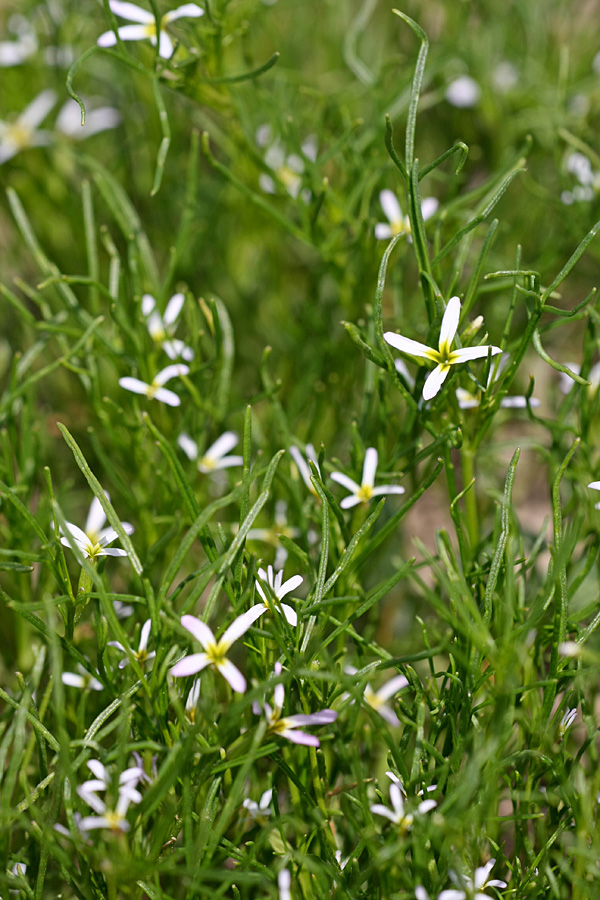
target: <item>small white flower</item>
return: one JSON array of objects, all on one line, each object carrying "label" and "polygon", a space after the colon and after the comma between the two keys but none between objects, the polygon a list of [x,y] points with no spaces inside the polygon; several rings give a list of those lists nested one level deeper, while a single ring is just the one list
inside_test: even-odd
[{"label": "small white flower", "polygon": [[248,812],[250,818],[259,823],[263,823],[265,819],[271,815],[273,811],[270,806],[274,789],[269,789],[262,794],[258,803],[247,797],[243,802],[243,806]]},{"label": "small white flower", "polygon": [[86,113],[84,126],[81,125],[81,111],[78,103],[69,98],[59,112],[55,124],[55,128],[68,137],[78,140],[84,139],[97,133],[117,127],[121,121],[121,115],[118,110],[112,107],[104,106],[93,108],[89,108],[86,100]]},{"label": "small white flower", "polygon": [[57,95],[51,88],[40,93],[13,122],[0,121],[0,165],[10,159],[21,151],[32,147],[45,146],[51,143],[52,133],[38,128],[56,103]]},{"label": "small white flower", "polygon": [[452,889],[442,891],[438,896],[437,900],[472,900],[489,900],[489,895],[482,892],[482,889],[488,887],[507,887],[506,882],[497,879],[487,880],[490,872],[495,863],[495,859],[491,859],[485,866],[476,868],[473,881],[466,876],[458,877],[454,872],[450,871],[450,877],[454,883],[459,889],[458,890]]},{"label": "small white flower", "polygon": [[165,383],[174,377],[180,377],[188,374],[190,370],[188,366],[183,364],[176,364],[168,366],[159,372],[154,378],[150,385],[134,377],[126,376],[119,379],[119,385],[125,389],[135,393],[144,395],[150,399],[155,399],[173,407],[179,406],[181,402],[180,398],[173,392],[163,387]]},{"label": "small white flower", "polygon": [[141,802],[142,796],[135,785],[144,774],[143,770],[137,766],[129,768],[120,774],[116,807],[112,811],[103,800],[97,796],[97,791],[107,791],[111,783],[110,775],[108,771],[99,760],[89,760],[88,767],[95,777],[77,787],[77,794],[99,815],[83,817],[78,824],[80,831],[87,831],[104,828],[119,832],[129,831],[130,826],[126,819],[126,813],[131,803],[137,804]]},{"label": "small white flower", "polygon": [[314,463],[318,473],[320,473],[317,457],[313,444],[306,444],[304,456],[298,447],[294,445],[290,446],[290,453],[306,486],[313,495],[319,497],[311,481],[311,472],[307,461]]},{"label": "small white flower", "polygon": [[[65,523],[69,534],[79,550],[88,558],[93,560],[100,556],[107,556],[120,557],[127,556],[127,551],[119,548],[110,548],[106,546],[118,538],[117,532],[111,527],[105,528],[106,515],[98,499],[94,498],[90,507],[84,530],[69,522]],[[128,535],[134,533],[134,528],[129,522],[121,522],[124,531]],[[64,546],[71,547],[68,538],[62,535],[61,542]],[[109,494],[105,494],[109,500]]]},{"label": "small white flower", "polygon": [[[133,655],[142,667],[150,660],[154,659],[156,655],[155,651],[147,653],[147,647],[151,631],[151,619],[149,619],[143,624],[140,635],[140,640],[137,652],[133,652]],[[109,641],[108,646],[114,647],[126,653],[124,646],[119,641]],[[119,670],[129,665],[130,660],[126,655],[119,663]]]},{"label": "small white flower", "polygon": [[[297,625],[297,615],[294,609],[290,606],[282,602],[283,597],[298,587],[303,581],[302,576],[296,575],[282,583],[283,575],[283,570],[278,571],[275,576],[273,568],[270,564],[266,571],[262,568],[258,568],[258,574],[261,579],[268,584],[276,601],[273,605],[275,609],[283,614],[290,625],[294,627]],[[264,611],[271,609],[270,603],[258,579],[256,582],[256,589],[263,600]]]},{"label": "small white flower", "polygon": [[[320,742],[316,736],[297,730],[301,726],[330,724],[337,719],[337,712],[331,709],[325,709],[313,714],[301,714],[285,717],[281,716],[285,698],[285,689],[282,683],[275,685],[273,697],[273,708],[266,701],[263,706],[268,727],[270,733],[278,735],[289,740],[294,743],[307,746],[320,747]],[[277,677],[281,674],[282,668],[280,663],[275,663],[274,672]],[[255,703],[253,707],[255,714],[260,714],[260,705]]]},{"label": "small white flower", "polygon": [[199,457],[199,447],[188,434],[182,433],[178,439],[178,444],[190,460],[197,461],[198,470],[202,473],[207,474],[222,469],[243,464],[243,457],[238,455],[227,456],[228,452],[236,446],[239,440],[238,435],[234,432],[229,431],[224,433]]},{"label": "small white flower", "polygon": [[65,685],[81,689],[100,691],[103,690],[103,685],[93,676],[88,673],[81,664],[77,663],[77,667],[80,673],[66,672],[62,672],[62,681]]},{"label": "small white flower", "polygon": [[[265,164],[271,169],[275,178],[265,173],[261,173],[259,177],[259,185],[264,192],[271,194],[277,193],[277,181],[282,185],[290,196],[295,199],[300,193],[302,185],[302,177],[305,167],[304,159],[298,154],[287,154],[278,138],[274,139],[270,126],[264,125],[257,130],[256,139],[260,147],[267,148],[264,157]],[[317,155],[317,147],[316,138],[309,136],[302,145],[302,151],[305,157],[314,161]]]},{"label": "small white flower", "polygon": [[[157,42],[155,17],[152,13],[132,3],[121,0],[109,0],[110,9],[116,15],[128,20],[140,24],[120,26],[117,31],[120,40],[125,41],[149,40],[155,47]],[[205,11],[195,3],[187,3],[161,16],[160,20],[159,39],[159,55],[163,58],[168,59],[173,55],[174,46],[166,30],[166,26],[177,19],[184,17],[201,17]],[[102,34],[97,40],[97,44],[102,47],[110,47],[118,43],[115,34],[112,30]]]},{"label": "small white flower", "polygon": [[558,644],[558,652],[563,656],[576,658],[582,655],[583,651],[582,645],[574,641],[566,641]]},{"label": "small white flower", "polygon": [[178,662],[170,671],[174,677],[185,677],[196,674],[208,666],[215,668],[228,682],[233,690],[238,693],[244,693],[246,689],[246,681],[243,675],[227,657],[227,653],[235,641],[239,639],[264,612],[264,607],[260,605],[254,607],[235,619],[218,641],[206,623],[191,615],[184,615],[181,619],[181,623],[204,648],[204,652],[189,655]]},{"label": "small white flower", "polygon": [[409,684],[408,679],[404,675],[399,675],[394,677],[385,684],[375,693],[369,684],[366,685],[364,692],[364,699],[366,703],[392,726],[398,726],[400,722],[397,716],[387,703],[388,700]]},{"label": "small white flower", "polygon": [[575,202],[589,202],[600,189],[600,173],[592,168],[591,161],[583,154],[579,152],[574,152],[569,155],[566,162],[566,167],[568,172],[576,177],[579,182],[571,191],[566,191],[562,192],[561,197],[562,202],[569,205]]},{"label": "small white flower", "polygon": [[186,700],[185,709],[185,714],[189,721],[194,725],[196,718],[196,714],[200,693],[201,683],[201,679],[197,678],[193,683]]},{"label": "small white flower", "polygon": [[571,727],[577,716],[577,707],[571,709],[567,708],[567,709],[563,715],[559,727],[559,735],[561,739],[570,727]]},{"label": "small white flower", "polygon": [[173,295],[170,299],[163,315],[158,312],[155,299],[150,294],[144,294],[142,298],[142,312],[147,321],[147,328],[154,342],[160,344],[171,360],[180,358],[189,363],[194,357],[194,351],[182,341],[174,338],[174,334],[185,300],[185,295],[180,292]]},{"label": "small white flower", "polygon": [[[376,223],[375,228],[375,238],[385,240],[400,234],[406,234],[410,240],[411,229],[409,217],[404,215],[397,196],[391,190],[385,189],[380,192],[379,198],[382,209],[389,223]],[[426,221],[434,215],[439,206],[439,202],[436,198],[428,197],[423,200],[421,204],[422,217]]]},{"label": "small white flower", "polygon": [[425,382],[422,395],[424,400],[431,400],[439,391],[449,372],[451,365],[463,363],[501,353],[501,348],[487,345],[452,350],[451,346],[457,331],[460,317],[461,303],[459,297],[453,296],[448,302],[441,324],[438,349],[431,348],[417,341],[411,340],[393,332],[386,332],[383,337],[390,345],[404,353],[412,356],[429,360],[436,363],[436,367],[428,376]]},{"label": "small white flower", "polygon": [[334,472],[330,474],[332,479],[350,491],[350,496],[346,497],[341,501],[340,506],[345,509],[350,508],[360,503],[368,503],[372,497],[390,494],[402,494],[406,491],[402,486],[390,485],[374,486],[378,460],[378,454],[375,448],[371,447],[366,450],[362,475],[362,480],[360,485],[341,472]]},{"label": "small white flower", "polygon": [[[405,811],[404,801],[406,798],[406,792],[399,778],[392,772],[386,773],[392,782],[389,789],[390,799],[392,806],[392,810],[381,804],[375,804],[370,807],[371,811],[388,819],[400,828],[404,832],[410,830],[414,822],[414,815]],[[424,814],[434,809],[437,805],[436,801],[432,800],[424,800],[418,804],[417,810],[420,814]]]},{"label": "small white flower", "polygon": [[470,76],[465,75],[457,78],[448,85],[445,95],[447,101],[452,105],[458,108],[470,108],[477,105],[481,97],[481,89],[478,83]]}]

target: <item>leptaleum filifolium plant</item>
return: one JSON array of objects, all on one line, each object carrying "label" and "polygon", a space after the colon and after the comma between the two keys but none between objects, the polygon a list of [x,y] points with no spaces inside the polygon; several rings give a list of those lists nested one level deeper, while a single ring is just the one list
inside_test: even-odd
[{"label": "leptaleum filifolium plant", "polygon": [[[415,155],[416,121],[429,43],[420,25],[394,10],[420,44],[406,110],[405,152],[397,149],[390,119],[383,134],[407,217],[387,192],[381,199],[390,223],[376,283],[361,286],[358,324],[348,321],[344,383],[360,400],[327,410],[328,387],[309,403],[306,384],[324,376],[311,359],[310,334],[300,334],[305,384],[286,401],[263,353],[256,392],[236,367],[235,340],[257,332],[216,295],[200,300],[179,279],[200,205],[222,181],[320,262],[323,284],[333,278],[348,295],[346,240],[366,273],[378,255],[371,224],[342,235],[338,222],[352,210],[316,176],[332,154],[315,139],[286,148],[271,126],[256,138],[233,84],[263,78],[274,62],[228,78],[219,55],[192,53],[183,30],[176,45],[162,36],[154,57],[122,44],[188,16],[220,50],[226,12],[188,3],[166,19],[115,1],[105,4],[110,30],[97,17],[103,50],[93,49],[68,72],[70,89],[96,51],[150,84],[163,132],[152,189],[159,193],[173,140],[164,93],[177,89],[212,111],[219,153],[201,138],[207,169],[198,169],[199,135],[193,133],[180,226],[161,235],[170,251],[157,258],[132,199],[99,157],[72,152],[62,174],[81,179],[84,274],[61,272],[36,237],[36,216],[9,187],[9,208],[43,281],[32,287],[23,277],[1,289],[22,342],[13,348],[1,403],[3,675],[0,745],[0,880],[3,892],[31,898],[353,898],[593,897],[598,889],[596,706],[597,702],[598,528],[587,483],[597,476],[597,389],[587,387],[596,344],[595,291],[569,309],[557,291],[595,236],[598,226],[548,275],[523,267],[521,248],[502,270],[487,266],[499,225],[491,213],[524,169],[526,154],[423,222],[420,183],[468,155],[460,142],[425,165]],[[552,528],[523,526],[512,503],[522,447],[536,452],[550,474],[546,495]],[[551,359],[542,342],[558,326],[582,319],[588,324],[579,372]],[[537,415],[532,379],[523,396],[510,394],[534,349],[542,363],[543,415]],[[222,159],[237,148],[262,171],[263,195]],[[415,545],[403,537],[426,515],[433,524],[433,540]],[[46,144],[19,131],[6,153]],[[345,55],[365,85],[370,78],[349,40]],[[243,118],[242,127],[219,131],[219,114]],[[491,313],[489,340],[474,307]],[[530,456],[525,478],[537,478]]]}]

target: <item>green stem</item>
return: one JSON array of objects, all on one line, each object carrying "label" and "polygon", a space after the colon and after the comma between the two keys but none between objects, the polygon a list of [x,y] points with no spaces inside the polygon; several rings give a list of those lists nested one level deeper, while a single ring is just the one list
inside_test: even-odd
[{"label": "green stem", "polygon": [[[465,506],[467,521],[467,531],[472,551],[474,552],[479,540],[479,520],[476,493],[474,487],[465,493]],[[470,484],[474,479],[474,454],[473,449],[469,443],[465,442],[461,449],[462,474],[463,488]]]}]

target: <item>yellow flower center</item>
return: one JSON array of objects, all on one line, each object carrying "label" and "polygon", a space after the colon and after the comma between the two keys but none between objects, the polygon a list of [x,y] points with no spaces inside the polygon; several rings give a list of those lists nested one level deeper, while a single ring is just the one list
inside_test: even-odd
[{"label": "yellow flower center", "polygon": [[277,169],[276,173],[279,179],[288,190],[295,190],[300,180],[299,174],[295,172],[287,165],[283,165]]},{"label": "yellow flower center", "polygon": [[198,460],[198,467],[202,467],[207,470],[216,470],[217,466],[217,461],[213,457],[205,456]]},{"label": "yellow flower center", "polygon": [[104,814],[104,818],[108,821],[108,827],[113,831],[118,832],[122,831],[122,823],[125,821],[123,816],[121,816],[117,811],[111,811],[107,810]]},{"label": "yellow flower center", "polygon": [[16,122],[8,126],[7,133],[8,140],[13,142],[20,150],[30,146],[34,131],[31,127],[20,122]]},{"label": "yellow flower center", "polygon": [[391,232],[394,237],[401,234],[405,234],[409,235],[411,232],[410,224],[408,220],[401,219],[390,223]]},{"label": "yellow flower center", "polygon": [[369,485],[365,485],[363,484],[357,492],[357,496],[365,503],[371,499],[373,495],[373,487]]}]

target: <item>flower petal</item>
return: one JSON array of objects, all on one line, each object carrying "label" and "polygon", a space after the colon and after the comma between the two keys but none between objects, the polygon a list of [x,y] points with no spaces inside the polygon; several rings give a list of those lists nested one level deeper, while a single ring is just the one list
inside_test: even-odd
[{"label": "flower petal", "polygon": [[220,639],[219,642],[220,647],[226,650],[240,637],[244,634],[259,617],[265,612],[265,608],[263,604],[258,604],[253,607],[235,619],[233,623],[228,627]]},{"label": "flower petal", "polygon": [[119,27],[117,31],[119,38],[123,41],[133,41],[151,39],[151,36],[148,32],[146,25],[139,25],[127,25]]},{"label": "flower petal", "polygon": [[392,727],[397,727],[400,723],[399,719],[390,707],[384,704],[372,708]]},{"label": "flower petal", "polygon": [[348,509],[353,507],[363,502],[360,497],[354,495],[346,497],[340,502],[340,507],[343,509]]},{"label": "flower petal", "polygon": [[439,352],[417,341],[412,340],[394,332],[387,332],[383,334],[386,342],[398,350],[414,357],[425,358],[437,362],[439,358]]},{"label": "flower petal", "polygon": [[448,302],[442,320],[440,329],[439,344],[440,352],[444,352],[444,348],[450,348],[457,331],[460,317],[461,307],[461,303],[458,296],[453,296]]},{"label": "flower petal", "polygon": [[360,485],[343,473],[339,472],[332,472],[330,476],[332,480],[338,483],[354,494],[360,490]]},{"label": "flower petal", "polygon": [[119,385],[125,389],[138,394],[147,395],[151,389],[149,385],[136,378],[128,376],[126,376],[119,379]]},{"label": "flower petal", "polygon": [[335,710],[329,709],[326,709],[310,714],[298,714],[286,718],[286,722],[293,726],[316,725],[330,724],[337,719],[338,714]]},{"label": "flower petal", "polygon": [[427,401],[432,399],[439,391],[443,383],[447,377],[449,371],[449,367],[443,367],[438,365],[429,375],[426,380],[423,388],[422,397]]},{"label": "flower petal", "polygon": [[380,496],[390,494],[405,494],[405,488],[401,486],[397,485],[380,485],[382,486],[375,487],[372,491],[372,496]]},{"label": "flower petal", "polygon": [[210,664],[210,659],[206,653],[199,653],[186,656],[171,668],[170,673],[173,677],[185,677],[196,674],[201,671]]},{"label": "flower petal", "polygon": [[55,105],[57,100],[57,96],[54,90],[48,89],[41,92],[24,110],[18,118],[18,123],[32,129],[37,128]]},{"label": "flower petal", "polygon": [[176,441],[183,451],[190,460],[197,460],[199,451],[196,442],[186,433],[181,433]]},{"label": "flower petal", "polygon": [[450,362],[454,364],[487,357],[490,353],[493,356],[502,352],[500,347],[484,345],[481,346],[459,349],[452,351]]},{"label": "flower petal", "polygon": [[386,223],[376,223],[375,227],[374,232],[376,239],[381,240],[385,240],[393,238],[393,233],[392,229],[390,225]]},{"label": "flower petal", "polygon": [[403,213],[397,196],[390,189],[385,189],[380,192],[379,198],[382,209],[387,219],[392,225],[402,221],[403,217]]},{"label": "flower petal", "polygon": [[196,617],[188,614],[181,617],[181,625],[192,634],[197,641],[206,649],[210,646],[216,643],[214,635],[208,625]]},{"label": "flower petal", "polygon": [[153,398],[172,407],[178,407],[181,403],[180,397],[170,390],[162,387],[158,387],[153,394]]},{"label": "flower petal", "polygon": [[363,467],[362,478],[362,486],[367,486],[373,489],[378,462],[378,455],[377,450],[373,447],[369,447],[366,451]]},{"label": "flower petal", "polygon": [[174,364],[166,367],[158,373],[156,375],[153,380],[153,385],[162,387],[167,381],[175,377],[183,376],[189,374],[190,369],[187,365],[181,364]]},{"label": "flower petal", "polygon": [[174,45],[166,31],[161,29],[159,37],[159,57],[166,59],[170,59],[174,51]]},{"label": "flower petal", "polygon": [[298,575],[293,576],[277,588],[276,593],[277,598],[281,599],[289,593],[297,588],[304,581],[303,576]]},{"label": "flower petal", "polygon": [[403,675],[398,675],[382,686],[376,693],[377,698],[380,700],[387,700],[396,694],[409,684],[408,679]]},{"label": "flower petal", "polygon": [[239,438],[235,432],[227,431],[220,436],[208,449],[203,456],[217,460],[224,456],[237,445]]},{"label": "flower petal", "polygon": [[121,0],[109,0],[109,5],[111,10],[114,14],[130,21],[147,24],[154,23],[155,21],[153,14],[143,9],[132,3]]},{"label": "flower petal", "polygon": [[439,201],[435,198],[431,197],[427,197],[422,200],[421,207],[421,211],[424,222],[432,217],[438,209],[439,205]]},{"label": "flower petal", "polygon": [[228,659],[224,658],[217,666],[218,670],[228,682],[233,690],[238,693],[244,693],[246,689],[246,681],[244,677],[237,667]]},{"label": "flower petal", "polygon": [[181,312],[185,302],[185,295],[179,291],[171,297],[168,303],[163,317],[163,321],[166,326],[173,325],[177,320]]},{"label": "flower petal", "polygon": [[204,14],[204,10],[195,3],[186,3],[172,11],[166,13],[162,20],[165,22],[170,22],[182,17],[200,17]]},{"label": "flower petal", "polygon": [[[97,497],[94,497],[90,506],[85,526],[85,533],[95,535],[100,533],[106,521],[106,515]],[[107,499],[110,499],[107,494]]]},{"label": "flower petal", "polygon": [[151,619],[147,619],[144,623],[141,630],[140,640],[138,649],[138,653],[146,649],[148,644],[149,637],[151,632]]}]

